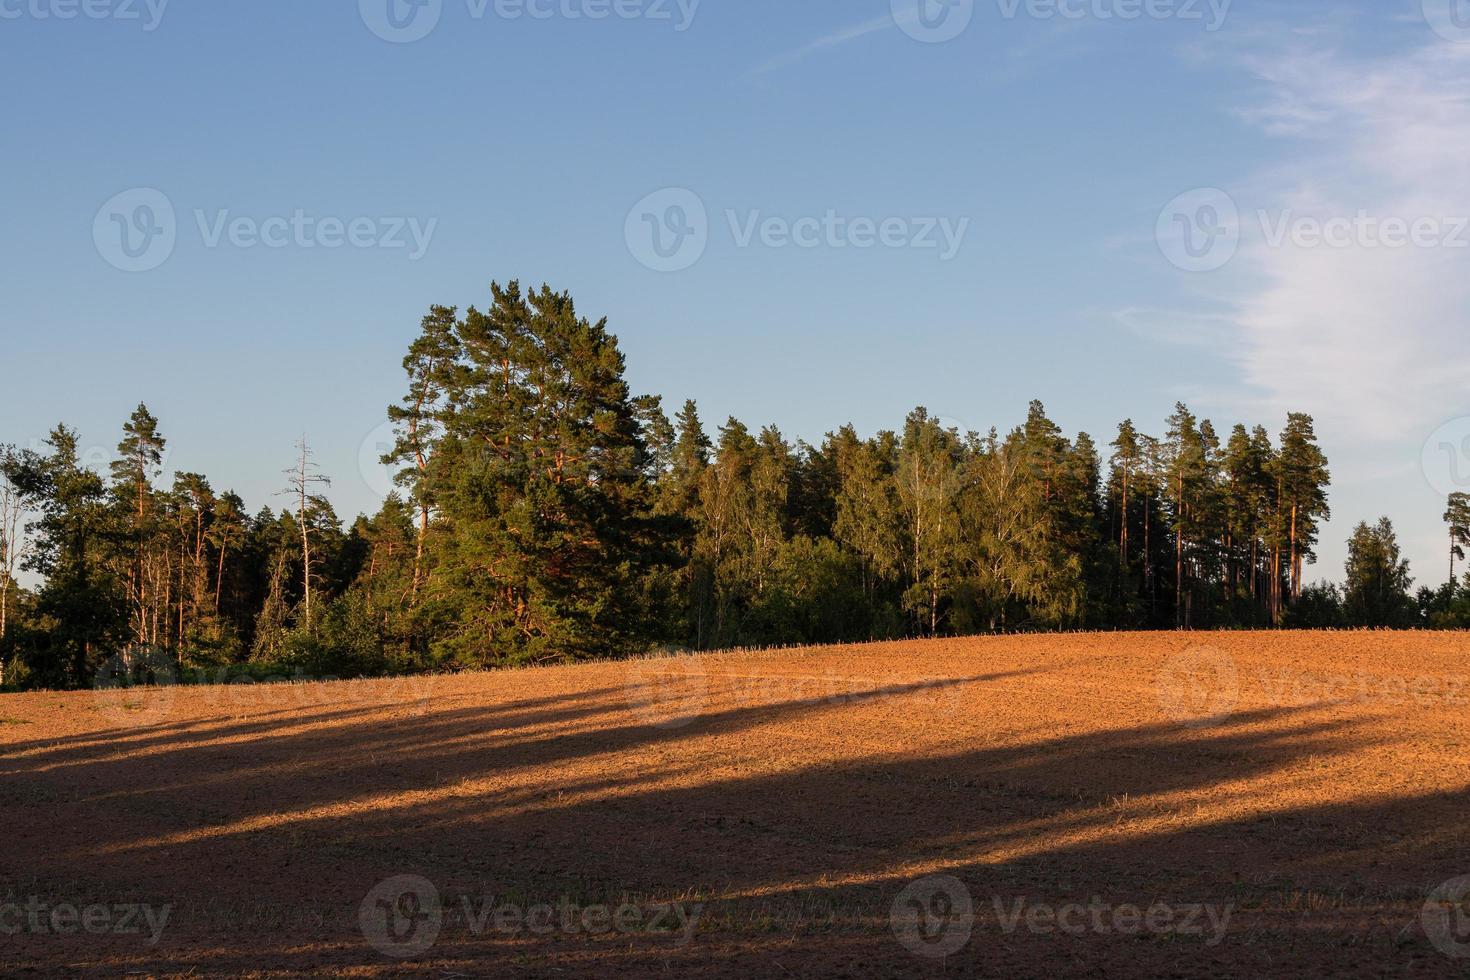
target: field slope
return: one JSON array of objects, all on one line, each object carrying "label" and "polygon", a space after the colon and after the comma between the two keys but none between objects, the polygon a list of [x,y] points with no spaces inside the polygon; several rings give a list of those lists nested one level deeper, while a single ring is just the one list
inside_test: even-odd
[{"label": "field slope", "polygon": [[[0,974],[566,976],[581,975],[1458,976],[1470,960],[1454,880],[1470,872],[1470,639],[1434,634],[1118,634],[954,640],[710,656],[403,681],[23,695],[0,698]],[[122,929],[125,909],[168,907],[163,928]],[[70,916],[100,905],[110,916],[82,929]]]}]

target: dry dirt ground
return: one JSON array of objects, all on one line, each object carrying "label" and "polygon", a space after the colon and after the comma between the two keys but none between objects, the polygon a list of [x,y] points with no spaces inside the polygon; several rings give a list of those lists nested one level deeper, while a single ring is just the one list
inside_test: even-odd
[{"label": "dry dirt ground", "polygon": [[921,642],[708,656],[417,680],[21,695],[0,698],[0,976],[985,976],[1442,976],[1470,973],[1470,803],[1470,637],[1428,634],[1114,634]]}]

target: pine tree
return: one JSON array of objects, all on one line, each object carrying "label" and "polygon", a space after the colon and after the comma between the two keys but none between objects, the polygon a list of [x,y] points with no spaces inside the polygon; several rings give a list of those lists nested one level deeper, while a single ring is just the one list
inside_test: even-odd
[{"label": "pine tree", "polygon": [[424,567],[426,543],[435,504],[430,469],[434,449],[448,418],[462,398],[465,379],[456,308],[433,306],[421,322],[421,333],[412,343],[402,363],[408,379],[408,390],[400,404],[388,406],[388,419],[396,425],[397,438],[393,447],[382,459],[383,464],[407,466],[398,476],[418,510],[418,526],[410,596],[415,604],[426,573]]},{"label": "pine tree", "polygon": [[1196,417],[1180,402],[1168,420],[1167,443],[1167,476],[1172,506],[1171,517],[1175,542],[1175,626],[1187,627],[1190,623],[1185,576],[1186,560],[1186,542],[1199,529],[1196,511],[1201,485],[1205,478],[1207,464],[1204,444]]},{"label": "pine tree", "polygon": [[[303,439],[289,477],[292,510],[248,518],[237,494],[215,494],[204,474],[178,473],[170,490],[157,489],[166,443],[143,405],[129,418],[109,484],[80,464],[75,432],[57,429],[50,454],[0,452],[0,485],[0,657],[20,656],[38,684],[83,684],[104,657],[148,644],[200,662],[241,658],[334,673],[515,664],[634,653],[668,645],[697,647],[1094,626],[1330,625],[1344,620],[1333,588],[1302,584],[1327,508],[1328,469],[1308,415],[1290,414],[1278,450],[1262,427],[1234,426],[1223,446],[1212,425],[1177,405],[1163,442],[1122,422],[1113,443],[1106,484],[1098,447],[1086,432],[1069,439],[1037,401],[1007,436],[960,434],[918,408],[900,430],[865,438],[845,425],[814,446],[730,418],[713,445],[691,400],[669,421],[657,396],[631,396],[616,338],[548,287],[528,293],[494,284],[488,310],[431,307],[403,362],[408,391],[388,413],[397,435],[386,456],[404,490],[343,532]],[[1387,522],[1356,532],[1345,599],[1355,621],[1399,625],[1415,621],[1406,568]],[[1452,581],[1470,538],[1470,494],[1449,500],[1451,584],[1420,596],[1420,621],[1444,626],[1470,622],[1470,605]],[[14,621],[17,564],[45,576],[36,597],[21,589],[20,620]],[[29,557],[17,501],[41,511]]]},{"label": "pine tree", "polygon": [[1246,541],[1252,541],[1256,532],[1256,509],[1252,494],[1253,488],[1259,484],[1259,475],[1253,472],[1253,455],[1250,435],[1244,424],[1235,424],[1226,444],[1221,464],[1225,483],[1223,490],[1224,508],[1224,549],[1226,565],[1225,583],[1227,600],[1233,605],[1240,598],[1239,574],[1243,567],[1249,568],[1249,559],[1241,554]]},{"label": "pine tree", "polygon": [[1101,603],[1110,578],[1112,544],[1104,533],[1103,503],[1100,495],[1101,479],[1101,460],[1096,444],[1088,433],[1080,432],[1068,447],[1059,476],[1055,510],[1059,527],[1058,541],[1062,552],[1061,567],[1068,567],[1069,559],[1076,558],[1077,576],[1069,594],[1057,608],[1057,625],[1081,628],[1092,618],[1100,620],[1108,614]]},{"label": "pine tree", "polygon": [[1144,592],[1149,600],[1149,626],[1157,626],[1159,622],[1158,599],[1159,570],[1162,566],[1155,551],[1163,544],[1165,529],[1162,524],[1164,475],[1164,449],[1159,440],[1143,434],[1140,438],[1142,465],[1140,472],[1140,489],[1143,502],[1142,514],[1143,534]]},{"label": "pine tree", "polygon": [[1129,540],[1129,526],[1131,518],[1130,503],[1130,492],[1133,476],[1141,462],[1141,451],[1138,434],[1132,420],[1128,419],[1119,424],[1117,438],[1110,444],[1114,450],[1111,461],[1118,490],[1119,504],[1118,532],[1120,573],[1126,572],[1130,563]]},{"label": "pine tree", "polygon": [[1247,471],[1254,484],[1254,489],[1247,491],[1255,516],[1256,530],[1251,545],[1252,595],[1260,602],[1270,622],[1276,623],[1279,576],[1273,574],[1268,578],[1272,570],[1267,564],[1268,558],[1274,563],[1278,545],[1277,536],[1273,528],[1273,521],[1280,511],[1277,453],[1266,430],[1259,425],[1252,428],[1249,467]]},{"label": "pine tree", "polygon": [[626,650],[635,631],[636,588],[658,550],[646,512],[648,457],[624,374],[624,358],[604,321],[594,324],[577,315],[571,296],[548,288],[524,296],[517,282],[504,287],[492,283],[493,304],[484,314],[470,307],[457,329],[464,356],[464,388],[436,449],[444,475],[432,491],[450,534],[440,559],[448,578],[437,599],[453,622],[452,632],[437,640],[448,655],[463,663],[502,663],[574,658]]},{"label": "pine tree", "polygon": [[210,528],[210,543],[215,548],[216,560],[214,591],[214,610],[217,615],[222,605],[227,564],[232,553],[243,547],[248,537],[248,528],[243,500],[235,492],[228,492],[220,496],[216,504],[213,523]]},{"label": "pine tree", "polygon": [[[175,478],[172,497],[175,505],[179,554],[179,573],[177,635],[180,649],[188,642],[217,644],[222,638],[215,626],[211,609],[208,552],[209,530],[213,523],[216,499],[207,479],[197,473],[178,473]],[[192,631],[188,617],[192,613]]]},{"label": "pine tree", "polygon": [[710,646],[716,613],[714,570],[696,548],[702,527],[701,487],[710,463],[712,445],[704,430],[695,403],[689,399],[675,417],[675,439],[670,449],[667,469],[658,483],[655,513],[669,520],[665,534],[677,552],[677,567],[672,573],[674,584],[670,591],[678,608],[678,623],[672,631],[697,650]]},{"label": "pine tree", "polygon": [[106,491],[101,477],[80,463],[77,432],[60,425],[47,438],[48,455],[29,457],[13,475],[21,490],[40,504],[41,516],[35,525],[35,548],[22,567],[46,576],[37,598],[37,613],[55,623],[47,644],[31,651],[30,669],[40,684],[59,687],[88,684],[101,661],[117,649],[126,629],[126,591],[112,573],[107,544],[115,529],[105,502]]},{"label": "pine tree", "polygon": [[1302,586],[1304,561],[1312,557],[1320,523],[1331,516],[1326,496],[1330,478],[1325,455],[1317,444],[1311,416],[1300,413],[1290,413],[1281,437],[1276,463],[1280,500],[1280,516],[1279,539],[1285,542],[1288,562],[1286,571],[1288,595],[1291,600],[1298,598]]},{"label": "pine tree", "polygon": [[151,553],[151,538],[155,530],[149,517],[153,492],[152,482],[160,473],[166,441],[158,430],[158,421],[141,402],[123,427],[124,435],[117,448],[118,458],[111,464],[111,474],[120,503],[130,509],[128,522],[133,554],[127,584],[135,619],[135,638],[139,645],[158,641],[160,618],[167,616],[167,607],[160,607],[157,570],[149,565],[159,557]]},{"label": "pine tree", "polygon": [[1450,540],[1450,566],[1449,581],[1452,592],[1455,584],[1455,563],[1457,559],[1463,560],[1465,556],[1464,546],[1470,545],[1470,495],[1461,491],[1450,494],[1443,520],[1448,524]]}]

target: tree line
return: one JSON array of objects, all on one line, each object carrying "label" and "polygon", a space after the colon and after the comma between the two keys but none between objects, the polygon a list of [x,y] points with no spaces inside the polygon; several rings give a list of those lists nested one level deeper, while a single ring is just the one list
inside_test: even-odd
[{"label": "tree line", "polygon": [[[432,306],[404,357],[404,396],[387,410],[397,438],[383,462],[396,468],[399,487],[377,512],[344,524],[323,492],[327,485],[304,438],[282,476],[283,506],[250,513],[237,493],[216,491],[203,474],[181,473],[159,485],[166,442],[158,420],[141,404],[124,426],[116,458],[105,476],[82,465],[75,431],[58,425],[42,449],[0,451],[0,659],[7,684],[60,687],[92,683],[98,671],[161,664],[184,672],[223,667],[341,676],[518,665],[626,655],[656,649],[704,649],[1034,630],[1403,625],[1416,617],[1456,626],[1470,591],[1451,582],[1444,597],[1411,599],[1389,525],[1358,528],[1345,589],[1303,581],[1328,510],[1329,469],[1307,414],[1290,413],[1276,439],[1262,426],[1235,425],[1226,435],[1179,404],[1155,437],[1125,420],[1105,447],[1083,432],[1069,439],[1036,401],[1012,431],[960,432],[919,407],[896,429],[865,437],[847,424],[813,445],[731,418],[711,432],[691,400],[669,418],[659,398],[629,391],[623,354],[605,322],[580,317],[569,294],[495,284],[487,309]],[[20,588],[15,576],[26,569],[42,577],[34,591]],[[1470,505],[1451,553],[1470,542]]]}]

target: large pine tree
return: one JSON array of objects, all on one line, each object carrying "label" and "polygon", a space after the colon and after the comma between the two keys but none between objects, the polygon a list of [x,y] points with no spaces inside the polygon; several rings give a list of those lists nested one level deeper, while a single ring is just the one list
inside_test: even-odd
[{"label": "large pine tree", "polygon": [[604,321],[593,323],[578,315],[571,297],[545,287],[529,294],[515,282],[492,285],[493,303],[484,313],[471,307],[455,328],[463,354],[462,375],[443,417],[428,494],[446,525],[430,600],[434,603],[435,647],[457,664],[495,664],[574,658],[627,651],[635,643],[638,576],[659,554],[651,533],[647,451],[624,374],[624,358]]}]

